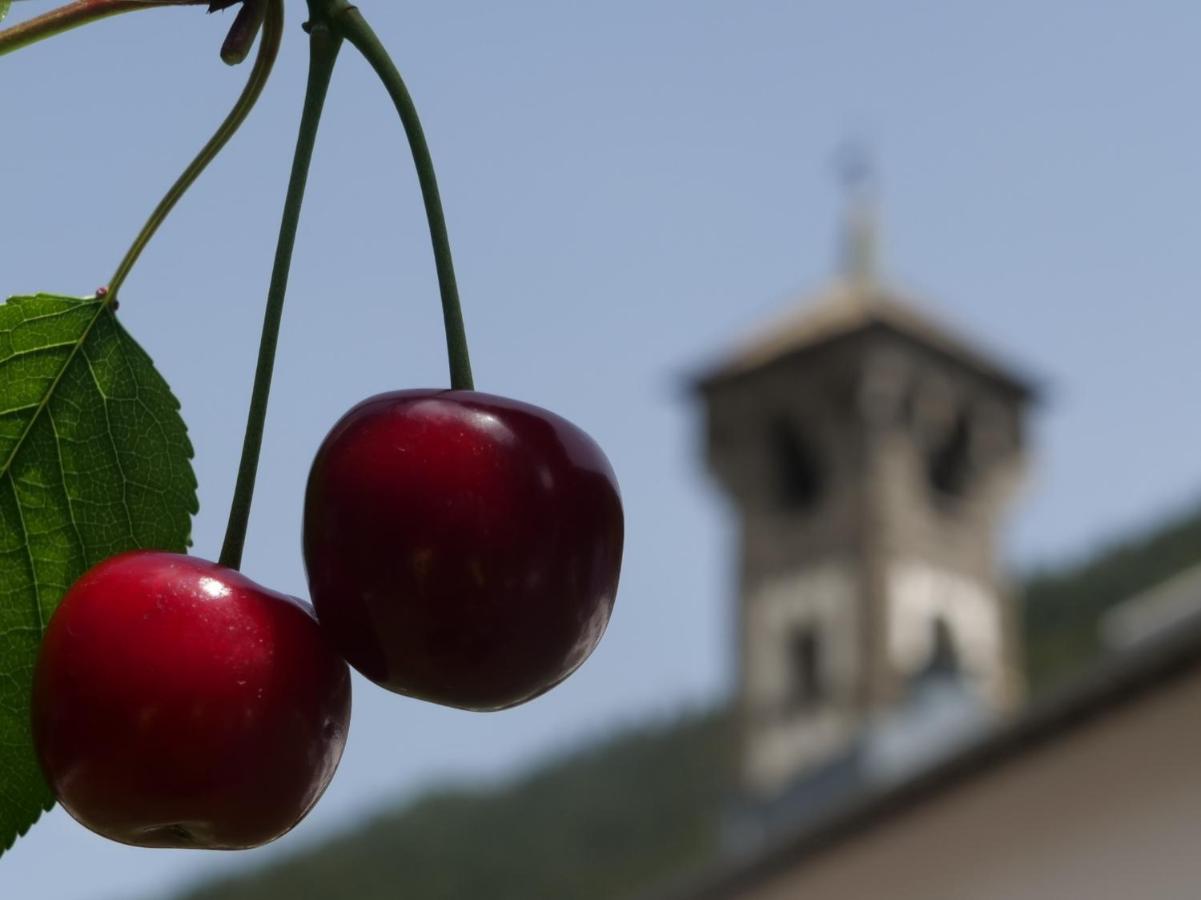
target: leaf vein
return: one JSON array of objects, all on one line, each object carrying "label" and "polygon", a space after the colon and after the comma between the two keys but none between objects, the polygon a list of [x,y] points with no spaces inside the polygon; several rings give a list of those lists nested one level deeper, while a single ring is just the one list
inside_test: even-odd
[{"label": "leaf vein", "polygon": [[45,622],[41,604],[41,589],[36,565],[29,539],[29,531],[25,521],[21,500],[15,479],[10,469],[7,473],[21,530],[21,545],[25,552],[25,556],[34,590],[34,601],[33,605],[39,635],[45,632]]},{"label": "leaf vein", "polygon": [[[76,517],[71,492],[68,484],[66,469],[62,454],[62,449],[59,440],[54,441],[57,460],[68,517],[80,551],[81,557],[86,563],[88,559],[87,548]],[[57,437],[57,428],[54,421],[53,408],[47,408],[47,415],[52,429]]]},{"label": "leaf vein", "polygon": [[88,324],[45,392],[29,422],[16,442],[0,469],[0,475],[10,473],[12,464],[41,413],[45,408],[65,373],[81,347],[88,337],[99,318],[106,308],[104,304],[98,303],[96,313]]}]

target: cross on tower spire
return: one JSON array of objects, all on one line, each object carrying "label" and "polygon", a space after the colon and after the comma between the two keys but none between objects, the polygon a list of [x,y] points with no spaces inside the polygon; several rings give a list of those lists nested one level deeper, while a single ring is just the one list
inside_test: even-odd
[{"label": "cross on tower spire", "polygon": [[846,196],[846,208],[840,252],[842,275],[849,281],[861,283],[874,281],[877,273],[877,222],[876,205],[877,181],[874,163],[870,153],[861,142],[849,142],[842,147],[836,156],[836,168]]}]

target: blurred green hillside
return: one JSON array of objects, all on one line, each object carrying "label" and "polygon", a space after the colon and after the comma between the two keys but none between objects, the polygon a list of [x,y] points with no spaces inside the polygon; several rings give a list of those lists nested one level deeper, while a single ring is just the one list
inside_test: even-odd
[{"label": "blurred green hillside", "polygon": [[454,898],[587,900],[620,897],[633,886],[645,885],[712,855],[716,847],[718,815],[724,796],[728,730],[720,713],[705,713],[626,732],[599,745],[571,755],[499,788],[437,790],[394,812],[365,822],[357,830],[244,880],[214,884],[187,895],[188,900],[335,900],[450,900]]},{"label": "blurred green hillside", "polygon": [[1104,613],[1118,603],[1148,589],[1195,564],[1201,563],[1201,508],[1195,508],[1147,532],[1116,543],[1081,564],[1036,573],[1027,578],[1021,596],[1027,683],[1033,696],[1044,692],[1091,665],[1102,651],[1097,625]]},{"label": "blurred green hillside", "polygon": [[[436,790],[321,846],[307,850],[250,877],[207,885],[180,900],[533,900],[620,900],[711,859],[717,849],[730,751],[728,720],[724,712],[710,711],[626,731],[601,744],[567,756],[499,787]],[[1086,561],[1029,577],[1020,593],[1031,695],[1041,694],[1095,662],[1101,651],[1096,625],[1108,608],[1201,560],[1201,511],[1200,507],[1153,530],[1105,549]]]}]

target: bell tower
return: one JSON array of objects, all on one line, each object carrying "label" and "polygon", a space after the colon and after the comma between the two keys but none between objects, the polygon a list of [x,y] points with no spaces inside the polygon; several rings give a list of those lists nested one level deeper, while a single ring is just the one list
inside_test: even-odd
[{"label": "bell tower", "polygon": [[739,516],[738,685],[742,785],[749,796],[769,797],[848,748],[874,714],[892,709],[921,674],[952,669],[986,710],[1004,714],[1021,696],[1013,608],[1000,581],[996,556],[1000,520],[1024,468],[1024,418],[1033,395],[1032,385],[886,287],[876,275],[874,213],[871,187],[861,172],[851,187],[840,276],[825,291],[766,327],[699,379],[705,412],[708,463]]}]

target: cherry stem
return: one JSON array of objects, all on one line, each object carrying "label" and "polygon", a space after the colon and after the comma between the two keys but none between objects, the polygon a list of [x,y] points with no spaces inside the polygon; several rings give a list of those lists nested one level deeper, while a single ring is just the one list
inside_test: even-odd
[{"label": "cherry stem", "polygon": [[445,217],[430,151],[414,103],[400,74],[383,45],[357,8],[350,6],[338,10],[331,20],[338,33],[356,47],[375,71],[393,100],[405,130],[421,188],[432,241],[442,303],[452,388],[463,390],[474,389],[468,346]]},{"label": "cherry stem", "polygon": [[319,126],[342,39],[329,26],[325,18],[315,15],[308,25],[310,36],[310,64],[307,89],[270,283],[257,364],[240,464],[225,538],[219,560],[222,565],[236,570],[241,566],[258,467],[283,308],[297,231]]},{"label": "cherry stem", "polygon": [[21,23],[0,31],[0,56],[4,55],[86,24],[126,12],[170,6],[199,5],[207,0],[78,0]]},{"label": "cherry stem", "polygon": [[261,0],[266,7],[259,52],[245,88],[228,115],[192,162],[174,183],[155,209],[118,266],[107,286],[110,297],[114,302],[121,287],[154,235],[187,191],[239,129],[257,102],[268,80],[279,53],[283,32],[283,0]]}]

